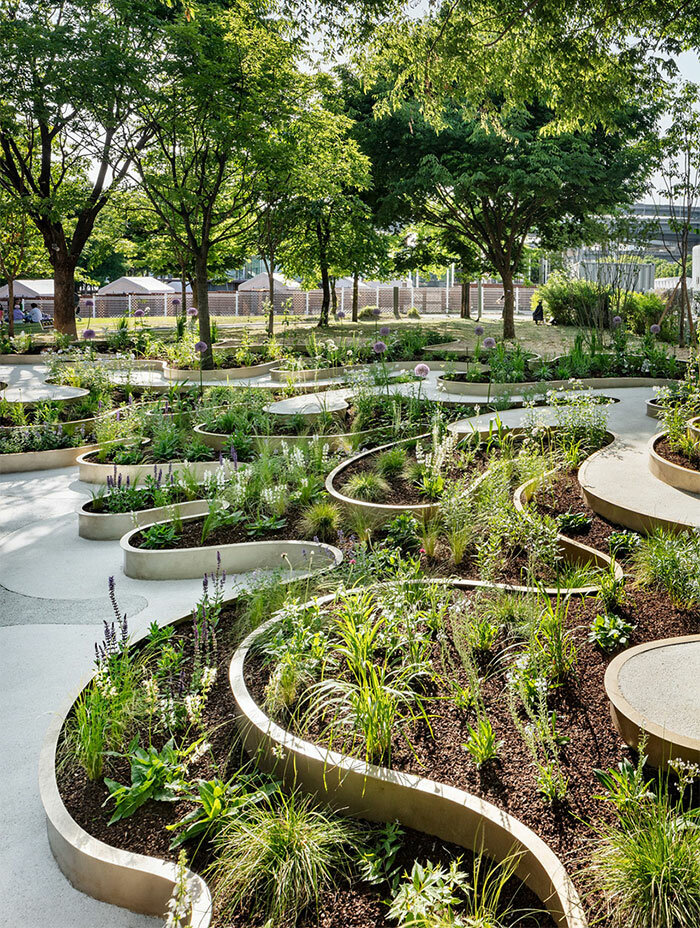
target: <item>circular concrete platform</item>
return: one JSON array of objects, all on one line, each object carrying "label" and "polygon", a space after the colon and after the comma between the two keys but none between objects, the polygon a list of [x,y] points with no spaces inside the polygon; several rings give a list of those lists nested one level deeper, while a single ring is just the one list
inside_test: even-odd
[{"label": "circular concrete platform", "polygon": [[679,758],[692,763],[700,763],[700,635],[658,640],[629,649],[613,659],[606,672],[604,685],[610,702],[613,721],[625,742],[636,749],[644,735],[646,739],[644,750],[653,766],[663,766],[670,759]]},{"label": "circular concrete platform", "polygon": [[342,412],[348,408],[348,404],[346,400],[336,393],[314,394],[296,396],[270,404],[265,407],[265,411],[271,414],[286,416],[300,415],[312,418],[317,417],[325,413],[337,413]]}]

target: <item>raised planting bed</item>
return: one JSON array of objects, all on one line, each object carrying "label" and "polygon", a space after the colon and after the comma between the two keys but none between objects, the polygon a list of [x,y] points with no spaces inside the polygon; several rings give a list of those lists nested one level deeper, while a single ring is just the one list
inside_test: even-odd
[{"label": "raised planting bed", "polygon": [[[327,797],[334,805],[381,820],[398,819],[408,825],[468,846],[482,840],[492,856],[523,849],[519,875],[537,893],[561,925],[585,925],[589,906],[592,924],[608,926],[613,922],[602,913],[587,870],[594,833],[586,823],[613,823],[613,804],[603,801],[595,769],[614,770],[627,753],[610,721],[603,680],[610,657],[588,638],[588,628],[600,607],[594,600],[572,597],[569,602],[529,597],[518,607],[504,605],[503,592],[448,590],[443,600],[436,591],[423,601],[406,590],[385,598],[386,587],[376,587],[328,598],[292,620],[284,616],[253,633],[236,654],[231,666],[231,685],[239,710],[240,731],[250,753],[276,773],[299,779],[307,791]],[[359,621],[360,614],[369,629],[378,620],[382,641],[421,641],[419,652],[370,646],[370,663],[402,696],[391,727],[371,744],[349,715],[353,657],[340,657],[345,630]],[[662,628],[683,631],[698,624],[691,611],[678,612],[663,595],[639,593],[625,607],[633,642],[653,640]],[[576,659],[561,671],[542,664],[534,691],[526,681],[534,652],[518,628],[519,621],[546,628],[555,609]],[[306,651],[297,647],[294,657],[309,673],[290,696],[277,687],[279,664],[290,647],[289,620],[298,628],[306,623],[325,643],[317,663],[305,664]],[[529,739],[540,698],[546,699],[546,714],[557,738],[544,753],[543,742]],[[496,747],[489,759],[476,736],[483,722],[489,724]],[[495,627],[485,647],[465,644],[480,640],[484,615]],[[498,620],[509,612],[520,620]],[[414,671],[417,659],[424,673]]]},{"label": "raised planting bed", "polygon": [[[280,449],[283,444],[292,447],[306,447],[310,442],[317,441],[328,445],[329,449],[336,451],[349,451],[371,440],[378,435],[379,430],[367,430],[360,432],[312,432],[305,434],[257,434],[252,436],[252,442],[257,449],[266,448],[274,450]],[[227,451],[230,447],[232,436],[228,434],[207,431],[203,425],[196,425],[193,430],[202,440],[207,445],[217,451]]]},{"label": "raised planting bed", "polygon": [[[178,849],[169,846],[179,831],[166,831],[195,807],[184,791],[178,802],[147,801],[129,817],[108,825],[114,806],[101,775],[91,781],[75,762],[66,762],[64,734],[73,717],[72,709],[65,720],[57,715],[42,753],[40,787],[48,818],[51,843],[59,866],[81,890],[111,903],[162,917],[172,890]],[[389,916],[387,901],[393,891],[380,870],[384,864],[403,882],[416,861],[423,866],[429,861],[446,869],[454,863],[473,881],[476,863],[462,841],[453,844],[425,833],[393,826],[387,831],[365,821],[346,822],[362,843],[348,845],[348,869],[333,871],[321,887],[320,897],[304,907],[296,919],[292,911],[284,911],[277,923],[302,928],[392,928],[397,922]],[[240,611],[235,603],[225,605],[217,625],[215,654],[207,653],[206,664],[217,672],[202,709],[202,727],[194,733],[178,729],[177,740],[186,744],[204,729],[210,747],[188,765],[187,778],[196,790],[197,781],[232,777],[235,786],[249,792],[244,779],[254,774],[256,784],[271,791],[269,807],[276,810],[283,801],[272,780],[246,762],[231,719],[235,708],[228,677],[231,656],[240,642]],[[184,843],[193,870],[207,874],[208,886],[190,870],[189,887],[196,901],[191,922],[193,928],[206,928],[210,923],[229,928],[264,928],[268,914],[261,910],[261,894],[252,892],[235,911],[224,909],[215,878],[209,876],[207,868],[219,859],[213,832],[197,835]],[[536,896],[511,877],[504,888],[498,924],[506,928],[553,928],[553,923]],[[196,638],[191,621],[176,625],[166,647],[183,651],[184,684],[187,691],[196,654],[202,654],[202,635]],[[168,737],[157,717],[135,719],[125,737],[128,742],[134,736],[160,750]],[[102,775],[124,782],[129,780],[129,764],[123,755],[106,755]],[[362,865],[359,851],[380,848],[379,879],[371,878]],[[147,647],[156,658],[144,670],[153,673],[158,662],[158,646],[150,639]],[[130,649],[136,660],[148,652],[137,645]],[[392,835],[387,850],[378,843],[384,834]],[[332,819],[342,825],[348,820],[336,816]],[[481,873],[483,879],[489,862],[485,861]],[[175,696],[179,709],[184,698]],[[56,773],[56,758],[62,761]]]},{"label": "raised planting bed", "polygon": [[[203,380],[208,383],[217,382],[224,382],[258,377],[269,373],[280,364],[275,360],[254,365],[235,367],[222,367],[211,370],[205,370],[201,372]],[[175,382],[199,382],[200,374],[199,368],[174,368],[163,362],[162,367],[165,377],[169,380]]]},{"label": "raised planting bed", "polygon": [[668,638],[639,645],[623,652],[612,661],[605,674],[605,685],[613,721],[623,740],[636,750],[643,740],[643,749],[651,764],[664,768],[669,761],[678,758],[689,764],[700,764],[700,713],[698,709],[698,681],[700,677],[700,634],[675,638]]},{"label": "raised planting bed", "polygon": [[688,421],[687,429],[689,438],[697,444],[700,444],[700,417],[694,417]]},{"label": "raised planting bed", "polygon": [[700,456],[692,458],[671,449],[666,434],[662,433],[649,439],[648,447],[648,462],[650,472],[661,481],[677,489],[700,495]]},{"label": "raised planting bed", "polygon": [[[123,567],[126,576],[147,580],[197,578],[220,567],[230,573],[245,573],[259,569],[308,571],[336,566],[342,561],[342,552],[335,547],[312,541],[288,540],[284,528],[268,533],[279,537],[260,541],[252,540],[242,527],[214,530],[206,540],[206,545],[201,544],[203,517],[191,516],[182,519],[182,530],[169,545],[153,549],[144,546],[145,538],[144,533],[151,527],[146,525],[133,529],[121,539],[120,545],[124,554]],[[163,520],[158,525],[173,525],[172,520]],[[237,538],[246,539],[241,541],[227,540]]]},{"label": "raised planting bed", "polygon": [[[448,393],[488,397],[512,394],[520,395],[525,392],[531,394],[545,394],[548,390],[568,389],[571,385],[570,380],[548,380],[520,382],[515,381],[504,383],[449,379],[445,376],[439,376],[437,380],[438,388]],[[619,387],[648,387],[668,385],[673,382],[666,379],[631,376],[627,377],[609,377],[583,378],[578,382],[584,386],[599,389],[611,389]]]},{"label": "raised planting bed", "polygon": [[[348,508],[354,508],[379,517],[410,513],[427,518],[439,508],[440,493],[435,487],[435,494],[432,499],[420,484],[410,478],[407,472],[420,466],[415,453],[416,444],[423,445],[432,436],[425,435],[387,444],[365,451],[338,465],[326,478],[326,490],[335,501]],[[474,479],[481,473],[487,462],[486,456],[478,450],[471,453],[468,465],[456,457],[456,438],[445,455],[449,460],[442,476],[443,482],[459,479]],[[390,470],[386,470],[391,456],[396,456],[403,451],[404,462],[393,463]],[[363,490],[363,481],[370,481]],[[375,494],[374,499],[368,498],[370,493]],[[367,494],[362,499],[360,493]]]},{"label": "raised planting bed", "polygon": [[[237,466],[244,467],[244,464],[236,465],[230,460],[220,461],[218,456],[206,461],[177,461],[155,462],[166,475],[188,472],[200,483],[208,473],[214,473],[220,469],[228,471]],[[100,451],[92,450],[76,458],[79,468],[79,479],[84,482],[94,484],[107,484],[108,480],[115,477],[115,464],[111,461],[99,461]],[[117,474],[124,482],[128,479],[131,486],[142,483],[145,478],[153,474],[154,462],[146,461],[138,464],[117,464]]]},{"label": "raised planting bed", "polygon": [[77,509],[80,537],[93,540],[118,540],[135,528],[170,519],[206,515],[209,509],[209,500],[205,498],[193,499],[183,498],[158,507],[148,506],[153,496],[144,489],[144,508],[120,512],[101,511],[99,498],[84,503]]},{"label": "raised planting bed", "polygon": [[[13,473],[62,468],[73,466],[82,455],[96,451],[101,446],[90,441],[89,437],[70,435],[57,430],[56,440],[52,444],[60,444],[64,446],[31,451],[0,453],[0,473]],[[27,433],[37,432],[38,429],[19,430],[24,433],[29,443],[33,437]],[[4,436],[0,436],[1,444]],[[51,443],[48,439],[45,443]]]}]

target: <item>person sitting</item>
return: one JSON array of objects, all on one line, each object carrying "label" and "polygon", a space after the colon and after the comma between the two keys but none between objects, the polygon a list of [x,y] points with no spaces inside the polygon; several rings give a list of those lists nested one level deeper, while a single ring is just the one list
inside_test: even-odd
[{"label": "person sitting", "polygon": [[544,312],[542,300],[539,300],[533,312],[533,320],[537,326],[538,325],[544,322]]},{"label": "person sitting", "polygon": [[13,309],[13,321],[15,322],[22,323],[26,320],[22,309],[20,304],[16,303]]},{"label": "person sitting", "polygon": [[36,303],[31,303],[28,313],[28,321],[32,323],[41,323],[42,318],[42,314],[40,308]]}]

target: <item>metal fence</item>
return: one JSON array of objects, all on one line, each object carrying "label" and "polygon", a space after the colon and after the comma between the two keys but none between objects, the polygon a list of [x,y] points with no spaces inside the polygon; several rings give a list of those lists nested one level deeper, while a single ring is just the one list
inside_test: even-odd
[{"label": "metal fence", "polygon": [[[139,309],[147,316],[175,317],[181,309],[180,297],[176,294],[157,294],[149,296],[134,295],[85,297],[80,299],[80,314],[82,318],[106,319],[133,316]],[[447,287],[397,288],[399,313],[405,314],[414,306],[422,315],[441,314],[460,314],[461,286]],[[252,317],[265,315],[268,311],[269,295],[268,290],[248,291],[209,291],[210,315],[226,317]],[[296,316],[319,316],[322,302],[322,290],[275,293],[275,314],[287,313]],[[360,310],[369,307],[378,307],[385,315],[391,315],[394,307],[394,287],[363,288],[358,289],[358,305]],[[503,305],[503,288],[496,284],[484,284],[482,290],[483,312],[501,312]],[[515,288],[516,312],[528,313],[534,288],[519,286]],[[337,290],[337,309],[350,318],[352,306],[352,289],[344,288]],[[49,316],[53,316],[53,298],[24,298],[25,309],[35,302]],[[472,285],[470,292],[472,315],[476,314],[478,303],[478,286]],[[188,307],[192,304],[188,294]]]}]

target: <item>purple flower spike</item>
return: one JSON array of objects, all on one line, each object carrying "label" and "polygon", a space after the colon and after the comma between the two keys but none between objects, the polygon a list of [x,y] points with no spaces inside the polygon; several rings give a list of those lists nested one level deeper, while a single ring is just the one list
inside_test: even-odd
[{"label": "purple flower spike", "polygon": [[484,332],[485,331],[483,326],[479,325],[475,327],[475,334],[479,337],[483,336]]},{"label": "purple flower spike", "polygon": [[96,334],[94,330],[87,328],[83,333],[83,339],[88,340],[95,338]]},{"label": "purple flower spike", "polygon": [[430,373],[430,369],[427,364],[423,363],[418,363],[414,369],[414,375],[424,380]]},{"label": "purple flower spike", "polygon": [[484,339],[483,345],[485,349],[491,349],[496,347],[496,340],[492,337],[488,337]]},{"label": "purple flower spike", "polygon": [[618,315],[612,318],[612,324],[615,328],[616,327],[620,326],[622,322],[622,318]]},{"label": "purple flower spike", "polygon": [[203,341],[199,341],[194,345],[194,350],[200,354],[206,352],[209,346]]},{"label": "purple flower spike", "polygon": [[650,330],[651,334],[655,335],[659,334],[661,330],[661,326],[658,324],[653,324],[650,326]]},{"label": "purple flower spike", "polygon": [[383,336],[384,337],[388,336],[390,334],[390,330],[389,326],[383,325],[379,330],[379,334]]},{"label": "purple flower spike", "polygon": [[382,354],[388,349],[385,343],[381,341],[376,341],[373,346],[373,351],[377,354]]}]

